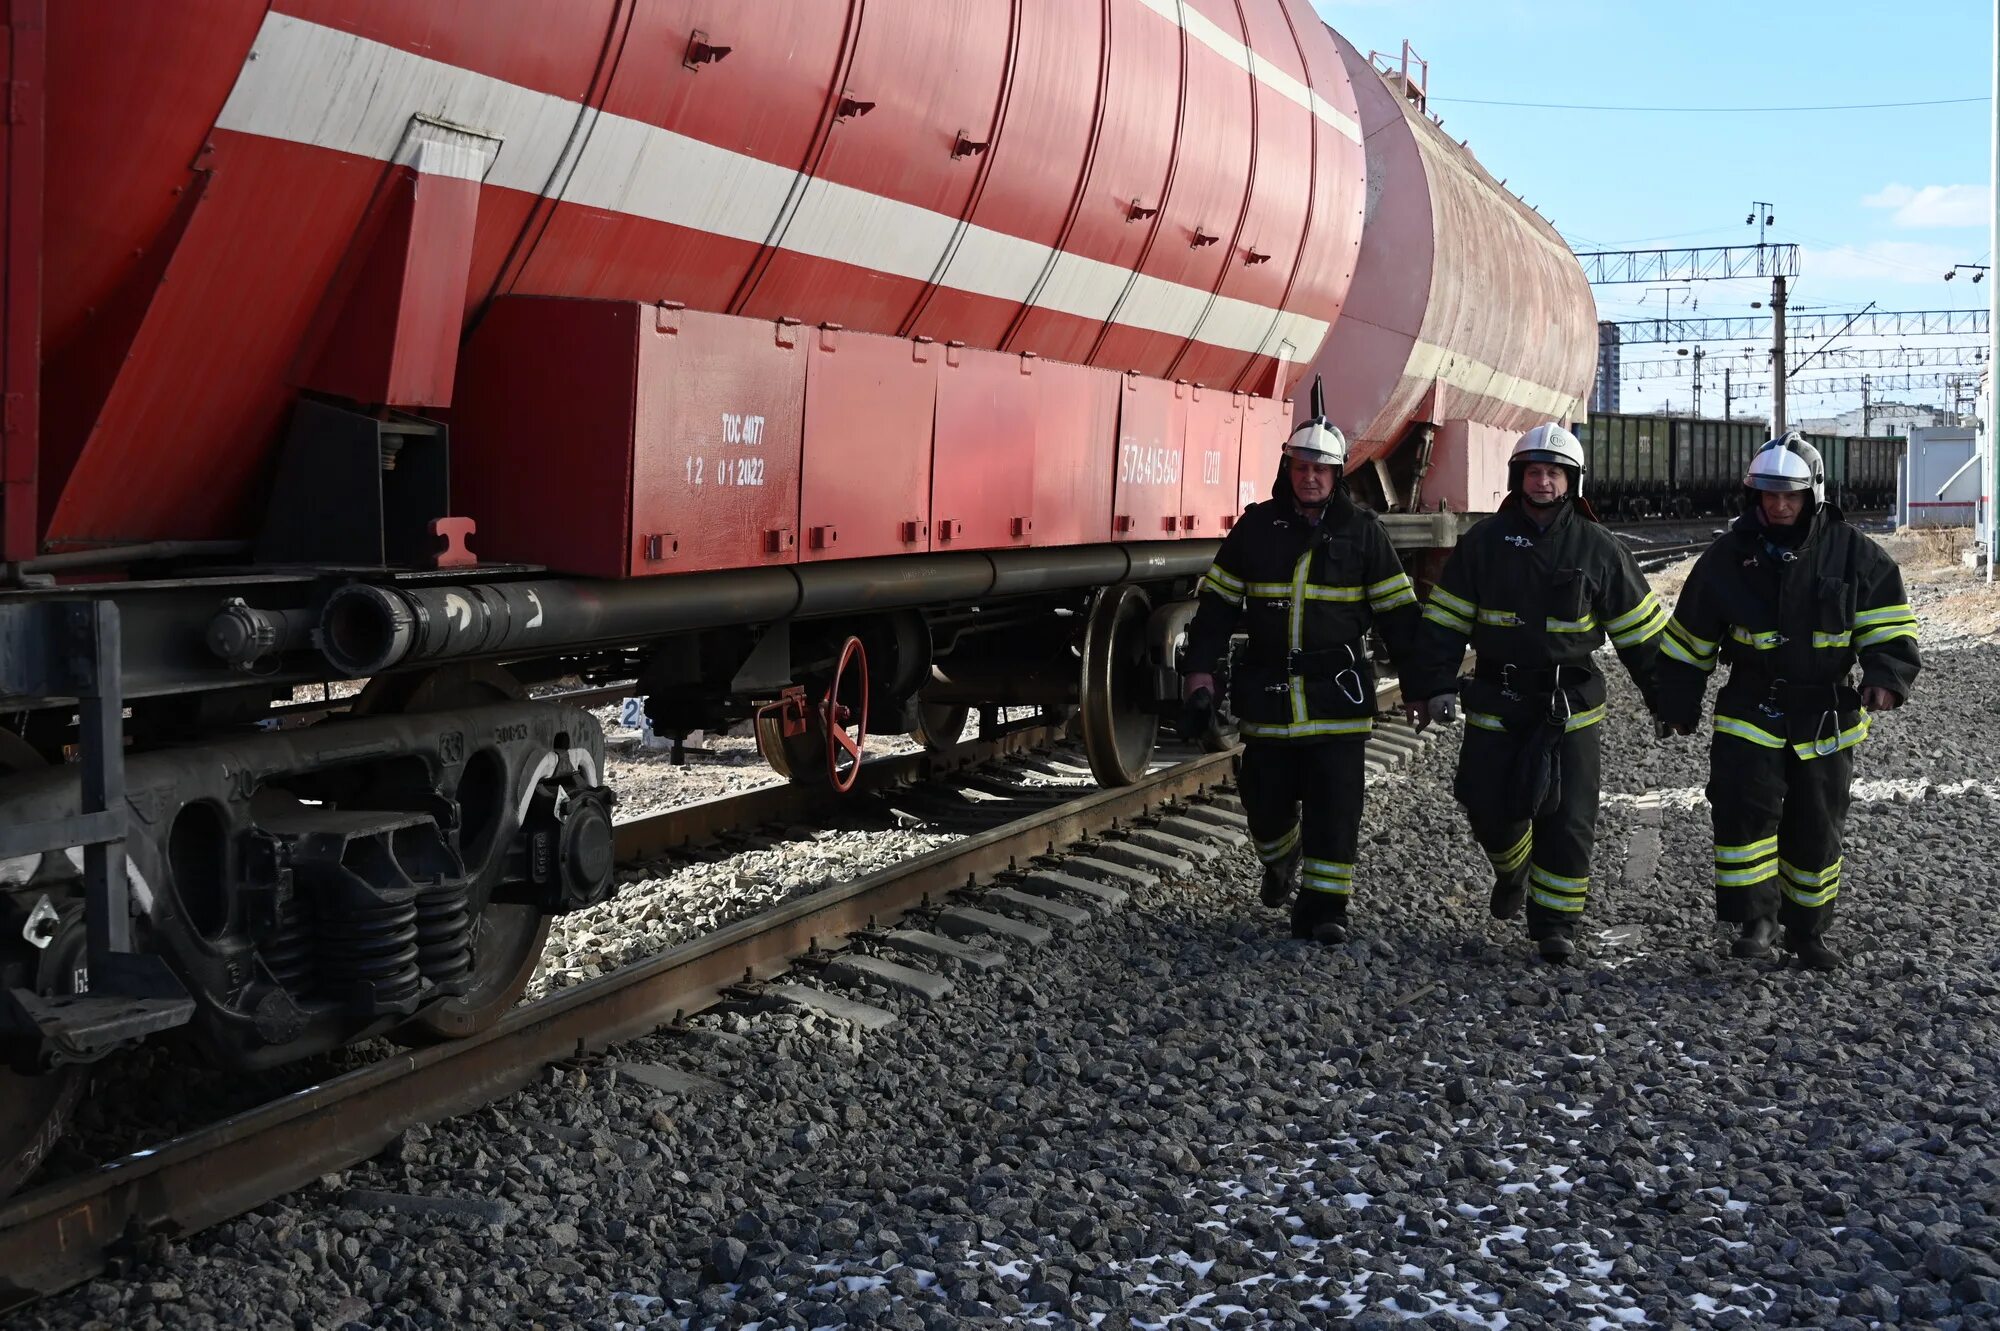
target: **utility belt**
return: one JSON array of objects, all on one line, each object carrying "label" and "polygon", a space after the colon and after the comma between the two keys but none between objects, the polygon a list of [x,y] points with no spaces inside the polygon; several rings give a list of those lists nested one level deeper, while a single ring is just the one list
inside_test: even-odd
[{"label": "utility belt", "polygon": [[1597,673],[1588,667],[1571,665],[1525,666],[1503,662],[1491,662],[1483,659],[1476,662],[1472,678],[1499,688],[1502,700],[1510,704],[1538,698],[1546,701],[1548,723],[1558,726],[1565,724],[1577,709],[1569,689],[1586,684]]},{"label": "utility belt", "polygon": [[1291,649],[1281,654],[1251,651],[1246,654],[1236,669],[1237,676],[1247,687],[1269,693],[1290,693],[1294,677],[1309,681],[1329,679],[1350,703],[1358,706],[1373,699],[1362,671],[1367,659],[1358,642],[1320,649]]},{"label": "utility belt", "polygon": [[1861,699],[1858,689],[1843,681],[1806,684],[1793,682],[1781,677],[1744,676],[1740,670],[1733,672],[1727,689],[1782,729],[1787,741],[1796,744],[1811,744],[1821,756],[1838,749],[1843,716],[1860,711]]}]

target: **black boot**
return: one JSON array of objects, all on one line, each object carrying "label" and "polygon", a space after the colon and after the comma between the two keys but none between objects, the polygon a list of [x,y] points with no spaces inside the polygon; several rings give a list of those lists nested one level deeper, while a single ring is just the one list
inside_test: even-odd
[{"label": "black boot", "polygon": [[1567,965],[1574,955],[1574,941],[1570,930],[1564,929],[1545,934],[1537,941],[1538,955],[1543,962],[1554,965]]},{"label": "black boot", "polygon": [[1260,894],[1261,903],[1268,908],[1282,907],[1291,899],[1297,887],[1302,859],[1302,849],[1296,848],[1275,865],[1268,865],[1264,868]]},{"label": "black boot", "polygon": [[1345,895],[1315,891],[1300,892],[1292,914],[1292,936],[1297,939],[1309,940],[1329,945],[1344,943],[1348,939],[1347,915],[1348,899]]},{"label": "black boot", "polygon": [[1735,958],[1763,960],[1773,957],[1773,945],[1778,936],[1779,928],[1776,921],[1767,917],[1748,920],[1742,924],[1739,935],[1731,947]]},{"label": "black boot", "polygon": [[1845,958],[1818,936],[1787,937],[1787,948],[1795,954],[1799,966],[1805,969],[1821,972],[1837,971],[1845,965]]},{"label": "black boot", "polygon": [[1500,920],[1511,920],[1520,914],[1527,897],[1527,883],[1525,877],[1514,879],[1503,876],[1497,878],[1491,891],[1490,910],[1493,918]]}]

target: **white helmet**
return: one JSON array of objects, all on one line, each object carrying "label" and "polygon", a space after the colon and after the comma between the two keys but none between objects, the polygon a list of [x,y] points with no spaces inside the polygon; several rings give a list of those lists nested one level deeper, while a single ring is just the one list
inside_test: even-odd
[{"label": "white helmet", "polygon": [[1568,473],[1570,497],[1581,497],[1586,463],[1583,446],[1576,436],[1559,424],[1551,422],[1534,427],[1519,437],[1509,459],[1509,489],[1520,490],[1524,465],[1536,462],[1560,465]]},{"label": "white helmet", "polygon": [[1585,468],[1584,449],[1576,436],[1557,423],[1548,423],[1531,428],[1519,438],[1510,457],[1510,462],[1545,462],[1575,468],[1580,474]]},{"label": "white helmet", "polygon": [[1349,449],[1344,434],[1325,417],[1321,379],[1316,374],[1311,395],[1312,416],[1293,431],[1283,449],[1284,455],[1305,462],[1344,468]]},{"label": "white helmet", "polygon": [[1816,505],[1824,499],[1824,466],[1820,453],[1794,430],[1781,437],[1770,440],[1753,456],[1744,480],[1745,487],[1750,490],[1782,493],[1808,491]]}]

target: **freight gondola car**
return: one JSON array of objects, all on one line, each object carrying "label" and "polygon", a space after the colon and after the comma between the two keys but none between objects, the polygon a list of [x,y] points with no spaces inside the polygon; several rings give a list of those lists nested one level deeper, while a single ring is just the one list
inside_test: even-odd
[{"label": "freight gondola car", "polygon": [[[614,885],[603,741],[589,712],[527,691],[549,680],[630,681],[663,735],[749,720],[774,767],[844,784],[868,728],[946,737],[974,704],[1075,705],[1094,769],[1110,783],[1144,770],[1192,585],[1244,504],[1268,490],[1300,377],[1351,305],[1370,325],[1325,371],[1369,447],[1401,451],[1403,540],[1448,540],[1451,522],[1416,511],[1425,476],[1491,472],[1491,443],[1534,414],[1565,415],[1590,378],[1589,291],[1547,227],[1435,129],[1410,78],[1381,79],[1301,1],[771,0],[753,7],[573,0],[554,23],[543,0],[8,0],[0,303],[0,803],[0,1193],[31,1170],[83,1087],[78,1069],[134,1041],[171,1037],[224,1067],[264,1067],[376,1033],[423,1041],[481,1030],[517,999],[553,914],[598,902]],[[1453,297],[1503,279],[1537,289],[1539,336],[1515,338],[1508,307]],[[303,686],[365,680],[346,704],[293,703]]]},{"label": "freight gondola car", "polygon": [[[1767,426],[1760,422],[1592,412],[1578,427],[1590,468],[1588,490],[1604,516],[1629,519],[1656,516],[1683,518],[1731,514],[1738,508],[1742,478],[1755,451],[1768,440]],[[1888,507],[1894,496],[1896,467],[1903,441],[1899,438],[1866,438],[1809,433],[1804,436],[1820,450],[1827,466],[1828,494],[1849,511],[1873,511]]]}]

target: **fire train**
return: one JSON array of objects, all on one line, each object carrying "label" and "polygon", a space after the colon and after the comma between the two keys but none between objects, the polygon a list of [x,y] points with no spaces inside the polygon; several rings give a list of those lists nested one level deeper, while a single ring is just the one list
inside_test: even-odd
[{"label": "fire train", "polygon": [[[1296,0],[767,0],[749,7],[676,0],[540,0],[6,0],[0,324],[0,1044],[0,1192],[40,1160],[97,1059],[140,1040],[175,1040],[220,1067],[262,1068],[373,1035],[428,1041],[481,1030],[519,997],[552,917],[612,891],[613,812],[594,718],[535,685],[630,680],[663,735],[751,720],[772,764],[800,779],[849,782],[868,730],[944,739],[971,705],[1073,706],[1099,779],[1130,781],[1148,761],[1192,587],[1242,507],[1267,491],[1308,370],[1354,443],[1352,480],[1407,548],[1436,549],[1503,488],[1505,439],[1539,420],[1578,417],[1596,346],[1589,288],[1553,228],[1494,181],[1428,112],[1421,65],[1363,55]],[[364,680],[351,698],[322,701],[314,685]]]}]

